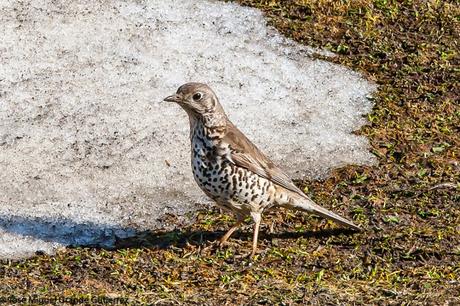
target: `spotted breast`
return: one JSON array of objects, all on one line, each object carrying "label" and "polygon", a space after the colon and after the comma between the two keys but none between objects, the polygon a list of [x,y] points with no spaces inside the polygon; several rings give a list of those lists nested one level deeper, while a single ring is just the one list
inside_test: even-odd
[{"label": "spotted breast", "polygon": [[275,187],[270,181],[252,172],[237,166],[230,161],[231,151],[230,147],[217,137],[212,137],[211,132],[199,120],[192,130],[191,137],[191,162],[194,178],[201,189],[220,206],[237,214],[242,216],[247,215],[253,210],[259,211],[273,205]]}]

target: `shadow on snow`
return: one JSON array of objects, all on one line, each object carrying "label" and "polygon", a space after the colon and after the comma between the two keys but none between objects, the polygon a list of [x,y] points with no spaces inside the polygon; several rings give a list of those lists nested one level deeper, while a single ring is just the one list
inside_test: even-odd
[{"label": "shadow on snow", "polygon": [[[68,218],[10,216],[0,215],[0,230],[49,242],[54,242],[73,247],[91,247],[107,249],[138,248],[157,248],[182,247],[187,244],[202,245],[219,239],[225,233],[222,231],[208,231],[192,230],[186,226],[183,230],[174,230],[170,231],[154,230],[140,231],[132,227],[128,227],[90,222],[77,222]],[[294,239],[302,237],[307,238],[321,238],[344,234],[352,234],[356,232],[346,229],[328,229],[319,231],[291,232],[269,233],[261,232],[260,239]],[[245,239],[252,239],[252,228],[235,232],[232,238]]]}]

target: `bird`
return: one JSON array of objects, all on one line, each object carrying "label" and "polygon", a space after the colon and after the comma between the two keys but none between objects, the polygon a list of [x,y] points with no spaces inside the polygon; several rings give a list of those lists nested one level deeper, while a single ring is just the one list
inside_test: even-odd
[{"label": "bird", "polygon": [[294,184],[291,178],[276,165],[263,153],[230,121],[215,93],[207,84],[202,83],[190,82],[179,87],[175,94],[166,97],[163,101],[177,103],[188,115],[190,127],[191,165],[194,179],[203,192],[214,201],[221,208],[234,214],[237,222],[220,238],[220,245],[224,244],[249,215],[254,223],[251,258],[256,254],[260,227],[263,211],[280,207],[312,213],[328,219],[357,231],[362,229],[350,221],[320,206],[312,200]]}]

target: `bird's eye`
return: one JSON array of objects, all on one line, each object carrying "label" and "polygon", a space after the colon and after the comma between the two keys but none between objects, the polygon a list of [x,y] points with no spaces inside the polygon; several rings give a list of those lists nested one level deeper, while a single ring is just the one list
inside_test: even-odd
[{"label": "bird's eye", "polygon": [[196,101],[200,100],[202,97],[202,93],[198,92],[196,93],[192,96],[192,98],[195,102]]}]

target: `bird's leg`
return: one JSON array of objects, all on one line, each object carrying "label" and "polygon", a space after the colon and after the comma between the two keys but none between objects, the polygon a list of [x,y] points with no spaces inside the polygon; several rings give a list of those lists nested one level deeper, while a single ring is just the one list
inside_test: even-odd
[{"label": "bird's leg", "polygon": [[244,218],[238,216],[238,218],[236,224],[232,226],[220,240],[220,245],[223,245],[229,238],[234,232],[241,224],[244,220]]},{"label": "bird's leg", "polygon": [[257,248],[258,237],[261,220],[261,213],[253,213],[252,211],[251,215],[255,223],[254,223],[253,242],[251,256],[252,257],[255,255]]}]

